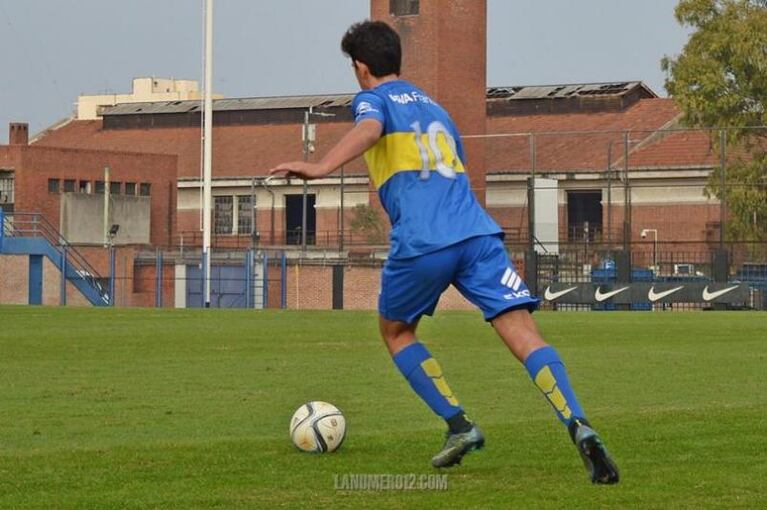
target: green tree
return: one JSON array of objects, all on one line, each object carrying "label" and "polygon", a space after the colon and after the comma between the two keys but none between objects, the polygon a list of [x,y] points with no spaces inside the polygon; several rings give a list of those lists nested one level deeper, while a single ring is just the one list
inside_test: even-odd
[{"label": "green tree", "polygon": [[351,221],[351,232],[363,235],[368,243],[375,244],[385,243],[386,239],[386,227],[377,209],[373,205],[357,204],[353,210],[353,217]]},{"label": "green tree", "polygon": [[[767,0],[681,0],[675,10],[677,20],[692,30],[690,38],[679,57],[662,59],[662,67],[667,73],[666,88],[682,108],[685,123],[690,126],[727,128],[725,141],[728,153],[725,190],[721,185],[721,168],[712,173],[706,193],[724,199],[728,207],[727,230],[729,238],[767,241],[767,130],[757,128],[767,124]],[[720,144],[720,138],[716,136],[715,144]]]}]

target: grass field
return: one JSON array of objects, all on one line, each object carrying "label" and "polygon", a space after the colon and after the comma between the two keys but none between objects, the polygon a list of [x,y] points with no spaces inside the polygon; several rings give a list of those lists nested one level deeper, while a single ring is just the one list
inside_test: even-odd
[{"label": "grass field", "polygon": [[[447,379],[470,414],[484,429],[489,446],[449,472],[447,491],[341,491],[334,488],[334,474],[432,474],[428,459],[441,445],[444,426],[408,388],[379,342],[373,312],[257,312],[217,310],[79,309],[0,307],[0,508],[482,508],[765,508],[766,496],[767,313],[538,313],[544,335],[562,353],[581,401],[622,468],[622,482],[615,487],[592,486],[565,431],[525,373],[476,313],[443,313],[422,322],[421,336],[445,369]],[[330,401],[346,412],[349,434],[340,452],[323,455],[300,454],[288,441],[288,422],[295,408],[312,398]]]}]

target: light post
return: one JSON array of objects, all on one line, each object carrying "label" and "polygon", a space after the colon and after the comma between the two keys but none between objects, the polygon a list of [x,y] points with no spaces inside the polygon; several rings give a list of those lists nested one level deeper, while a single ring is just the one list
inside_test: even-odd
[{"label": "light post", "polygon": [[115,282],[116,276],[115,272],[116,268],[116,253],[114,243],[114,239],[117,235],[120,228],[120,224],[112,224],[108,231],[108,249],[110,273],[109,282],[109,306],[115,306],[115,289],[116,287]]},{"label": "light post", "polygon": [[344,211],[344,184],[345,170],[343,164],[340,169],[340,216],[339,221],[340,229],[339,248],[339,252],[343,252],[344,246],[344,230],[345,226]]},{"label": "light post", "polygon": [[653,267],[654,271],[658,272],[657,263],[657,251],[658,233],[657,229],[643,229],[640,234],[641,239],[645,239],[649,233],[653,233]]},{"label": "light post", "polygon": [[[260,239],[260,233],[256,227],[256,195],[255,191],[256,181],[256,177],[251,177],[250,202],[250,244],[251,250],[255,250]],[[239,226],[238,228],[238,234],[239,232]],[[239,204],[237,204],[238,208]]]},{"label": "light post", "polygon": [[[322,112],[314,112],[313,107],[309,107],[304,116],[304,121],[302,133],[303,149],[303,158],[304,162],[308,162],[309,156],[315,149],[314,143],[316,139],[316,124],[310,124],[310,116],[325,117],[335,117],[335,114]],[[306,180],[303,181],[302,202],[301,246],[302,255],[306,254],[307,238],[307,210],[308,184]]]},{"label": "light post", "polygon": [[270,239],[269,244],[273,246],[274,245],[275,231],[275,195],[273,190],[269,188],[270,181],[276,176],[270,176],[260,181],[260,185],[270,194],[271,198],[270,221]]}]

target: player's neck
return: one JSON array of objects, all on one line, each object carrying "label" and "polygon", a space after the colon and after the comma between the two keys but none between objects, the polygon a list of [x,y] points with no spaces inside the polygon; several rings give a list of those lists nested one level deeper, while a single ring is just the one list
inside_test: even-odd
[{"label": "player's neck", "polygon": [[365,81],[365,83],[361,84],[364,90],[371,89],[375,88],[385,83],[398,80],[400,79],[399,75],[395,74],[391,74],[381,77],[377,77],[369,75]]}]

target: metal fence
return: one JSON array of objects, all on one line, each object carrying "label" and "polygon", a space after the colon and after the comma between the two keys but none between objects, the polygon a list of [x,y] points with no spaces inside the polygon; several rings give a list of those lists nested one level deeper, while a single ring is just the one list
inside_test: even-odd
[{"label": "metal fence", "polygon": [[[767,241],[764,224],[767,219],[767,194],[766,166],[767,128],[715,129],[670,128],[658,130],[510,133],[464,137],[469,164],[484,168],[486,182],[473,185],[512,243],[527,242],[543,236],[535,228],[535,208],[549,208],[549,204],[541,201],[547,189],[557,194],[560,220],[555,237],[564,242],[588,241],[623,247],[640,240],[642,231],[660,241],[680,241],[713,244],[729,241]],[[290,221],[303,216],[302,185],[297,179],[268,187],[264,178],[253,177],[251,186],[216,199],[222,204],[214,213],[213,247],[237,249],[300,245],[304,236],[309,249],[345,249],[386,244],[386,220],[380,208],[369,209],[372,193],[360,161],[347,167],[345,176],[338,175],[307,187],[308,222]],[[199,248],[203,240],[198,228],[179,230],[176,245]],[[650,207],[663,207],[658,214],[651,214]],[[752,238],[752,232],[761,232],[760,237]]]},{"label": "metal fence", "polygon": [[[712,295],[715,285],[742,283],[749,291],[743,302],[658,300],[636,299],[635,309],[764,308],[767,280],[767,128],[717,129],[669,129],[656,130],[508,133],[464,138],[471,176],[472,164],[485,170],[486,179],[473,187],[503,230],[510,255],[534,291],[539,294],[560,284],[585,285],[577,292],[603,295],[633,283],[643,292],[679,283]],[[302,181],[275,181],[271,185],[262,177],[252,178],[249,186],[218,192],[214,209],[210,306],[260,308],[375,308],[379,269],[387,253],[388,224],[359,161],[330,178],[308,185],[304,202]],[[100,272],[112,281],[112,303],[118,306],[203,306],[201,263],[202,233],[197,229],[180,229],[172,246],[142,250],[129,256],[118,250]],[[582,304],[544,300],[544,308],[606,309],[625,308],[626,303],[586,300]],[[462,307],[462,302],[448,299],[448,306]]]},{"label": "metal fence", "polygon": [[[556,310],[605,310],[620,309],[653,310],[711,309],[767,309],[767,260],[750,257],[749,253],[767,248],[766,244],[756,247],[749,243],[728,243],[725,250],[705,251],[685,250],[671,243],[660,243],[655,251],[645,243],[638,242],[627,252],[597,244],[575,243],[560,246],[558,254],[530,252],[523,247],[509,246],[509,252],[519,273],[523,275],[533,293],[543,298],[542,308]],[[351,257],[346,253],[312,251],[310,256],[287,250],[220,250],[212,252],[209,303],[203,295],[202,254],[198,251],[155,250],[138,253],[133,264],[117,262],[111,288],[115,289],[113,305],[121,306],[248,308],[329,309],[375,309],[385,252],[374,252]],[[684,285],[699,294],[705,289],[710,295],[725,288],[734,289],[729,299],[707,300],[700,297],[682,299],[683,293],[656,302],[645,296],[651,288],[658,294]],[[579,302],[560,302],[549,297],[551,293],[575,285],[581,286],[588,295]],[[638,293],[627,303],[595,298],[623,287],[638,286]],[[440,305],[448,309],[472,309],[471,305],[459,298],[454,290]],[[620,265],[624,258],[627,269],[621,272]]]},{"label": "metal fence", "polygon": [[[689,129],[673,127],[659,130],[598,130],[571,132],[506,133],[464,138],[468,161],[484,168],[486,180],[474,187],[505,232],[507,248],[535,290],[541,294],[551,282],[609,283],[610,265],[621,256],[628,259],[631,270],[623,280],[657,283],[746,282],[753,291],[746,302],[728,307],[762,307],[767,268],[767,167],[764,163],[767,144],[767,128],[719,129]],[[273,271],[269,287],[282,289],[281,307],[327,306],[331,303],[358,306],[348,297],[349,287],[330,271],[308,270],[317,266],[349,268],[379,266],[387,248],[387,224],[381,209],[375,206],[375,195],[366,180],[358,178],[365,170],[350,165],[339,177],[310,185],[306,191],[313,196],[305,202],[315,210],[307,224],[290,223],[289,203],[304,204],[296,195],[303,190],[299,181],[268,187],[263,180],[253,179],[247,202],[251,207],[237,212],[251,215],[247,223],[231,218],[232,228],[219,228],[212,239],[215,250],[278,250],[272,260],[284,260],[279,277]],[[717,303],[697,302],[685,303],[660,301],[649,308],[675,309],[716,307]],[[180,233],[184,246],[199,247],[202,237],[195,231]],[[605,310],[593,302],[570,307]],[[569,306],[546,301],[543,306],[562,309]],[[336,291],[323,298],[314,287]],[[717,253],[722,263],[718,275],[713,261]],[[244,236],[234,223],[251,229]],[[302,292],[317,302],[293,296]],[[314,282],[307,274],[317,274]],[[267,305],[277,304],[274,297]]]}]

